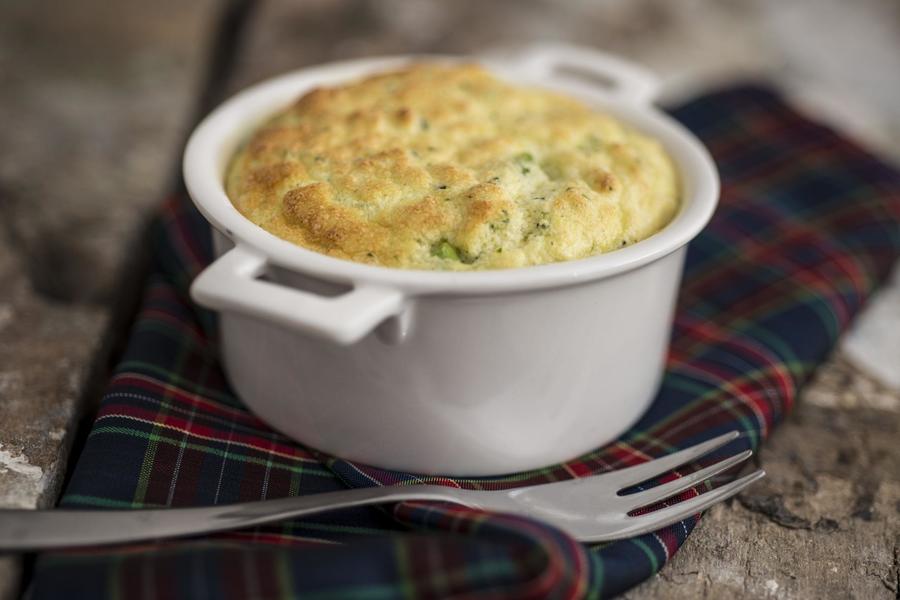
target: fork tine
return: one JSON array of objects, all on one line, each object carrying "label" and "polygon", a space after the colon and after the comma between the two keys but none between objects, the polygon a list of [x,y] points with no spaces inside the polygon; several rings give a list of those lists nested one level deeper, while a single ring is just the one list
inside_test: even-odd
[{"label": "fork tine", "polygon": [[590,536],[582,541],[609,541],[643,534],[655,531],[683,520],[688,517],[700,513],[714,504],[727,499],[738,493],[749,485],[765,476],[765,471],[761,469],[737,480],[696,497],[650,513],[633,517],[626,517],[621,520],[621,527],[617,527],[614,531],[610,530],[604,531],[602,535]]},{"label": "fork tine", "polygon": [[740,437],[740,432],[732,431],[677,452],[634,466],[601,475],[620,489],[648,480],[709,453]]},{"label": "fork tine", "polygon": [[630,510],[649,505],[667,498],[692,487],[697,484],[746,460],[753,454],[752,450],[748,449],[714,464],[671,481],[640,492],[623,496],[623,500],[632,502]]}]

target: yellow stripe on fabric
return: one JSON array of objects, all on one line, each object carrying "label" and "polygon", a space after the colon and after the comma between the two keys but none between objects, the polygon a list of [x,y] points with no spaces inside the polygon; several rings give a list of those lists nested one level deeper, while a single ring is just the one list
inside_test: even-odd
[{"label": "yellow stripe on fabric", "polygon": [[290,600],[297,597],[294,588],[294,583],[293,574],[291,570],[291,566],[288,560],[289,554],[285,552],[276,552],[277,560],[277,564],[276,568],[279,585],[280,596],[286,600]]},{"label": "yellow stripe on fabric", "polygon": [[394,558],[400,586],[399,590],[395,589],[395,593],[398,591],[402,594],[402,597],[407,599],[412,600],[416,597],[416,591],[414,585],[414,580],[411,574],[410,564],[406,541],[402,538],[396,536],[393,540]]},{"label": "yellow stripe on fabric", "polygon": [[[140,475],[133,498],[134,502],[143,502],[147,494],[156,457],[158,445],[158,440],[153,438],[149,438],[150,440],[145,451],[142,464],[140,470]],[[176,371],[180,372],[183,368],[185,360],[189,355],[187,351],[189,346],[185,344],[180,344],[175,359],[174,364]],[[155,432],[168,413],[165,408],[161,408],[156,415],[153,424],[153,431]],[[164,389],[162,398],[165,399],[169,397],[170,389]]]},{"label": "yellow stripe on fabric", "polygon": [[[313,458],[282,452],[273,449],[268,451],[258,446],[245,442],[240,442],[223,440],[218,437],[205,435],[189,431],[183,428],[167,424],[158,424],[160,428],[184,434],[187,434],[194,438],[221,443],[229,443],[233,445],[256,451],[262,454],[274,455],[297,462],[304,462],[316,465],[321,464]],[[114,414],[107,414],[98,418],[95,423],[109,419],[122,419],[134,421],[147,424],[156,424],[156,422],[126,414],[116,413]],[[177,445],[178,442],[170,441]]]},{"label": "yellow stripe on fabric", "polygon": [[125,557],[122,554],[111,556],[112,565],[107,570],[107,589],[110,595],[110,600],[129,600],[123,589],[123,582],[122,578],[123,572],[121,565]]}]

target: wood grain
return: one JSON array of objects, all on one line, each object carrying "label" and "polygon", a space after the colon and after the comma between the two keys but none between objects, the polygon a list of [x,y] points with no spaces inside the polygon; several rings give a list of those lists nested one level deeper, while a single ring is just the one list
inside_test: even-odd
[{"label": "wood grain", "polygon": [[[122,301],[126,270],[137,263],[132,251],[143,220],[170,185],[172,170],[203,74],[215,2],[207,0],[186,3],[169,0],[156,2],[85,0],[74,4],[44,1],[0,3],[0,199],[0,379],[0,506],[45,507],[55,502],[66,468],[68,452],[86,400],[97,400],[97,383],[103,380],[113,332],[114,299]],[[12,597],[16,590],[17,568],[8,557],[0,560],[0,598]]]}]

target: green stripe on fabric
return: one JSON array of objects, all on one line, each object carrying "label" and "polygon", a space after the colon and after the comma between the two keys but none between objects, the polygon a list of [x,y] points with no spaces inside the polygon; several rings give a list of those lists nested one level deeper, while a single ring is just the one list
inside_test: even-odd
[{"label": "green stripe on fabric", "polygon": [[[94,427],[88,438],[103,434],[124,435],[151,440],[157,442],[163,442],[176,446],[180,445],[179,441],[158,433],[146,432],[122,427],[110,426]],[[195,443],[189,443],[186,448],[221,457],[227,457],[231,460],[255,464],[262,466],[266,465],[266,460]],[[273,463],[274,468],[323,477],[329,479],[336,479],[335,475],[319,465],[308,463],[294,465],[286,463]],[[251,451],[260,452],[264,451],[255,449],[246,449]],[[226,444],[222,441],[218,443]]]},{"label": "green stripe on fabric", "polygon": [[68,494],[64,496],[65,503],[73,503],[88,506],[94,506],[106,508],[124,508],[129,509],[152,508],[163,508],[163,505],[152,503],[151,504],[134,502],[130,502],[95,496],[79,494]]},{"label": "green stripe on fabric", "polygon": [[[725,400],[718,405],[731,413],[738,421],[746,434],[751,438],[752,447],[756,448],[759,441],[759,430],[749,418],[736,410],[739,401],[735,393],[732,400]],[[679,377],[667,381],[668,384],[675,388],[694,393],[698,393],[709,388],[707,385],[697,384]],[[717,394],[723,393],[721,389],[713,388],[708,395],[701,396],[687,405],[693,407],[697,404]],[[655,424],[654,431],[658,431],[666,423],[672,421],[671,416],[663,422]],[[764,428],[767,424],[759,422],[760,428]],[[649,431],[643,434],[647,435],[649,440]]]},{"label": "green stripe on fabric", "polygon": [[145,361],[135,360],[123,360],[116,370],[116,374],[131,371],[145,371],[159,378],[164,383],[177,385],[186,391],[220,401],[231,406],[239,403],[235,396],[206,387],[184,378],[174,372]]},{"label": "green stripe on fabric", "polygon": [[398,598],[398,591],[396,585],[386,584],[373,585],[369,584],[363,584],[363,586],[347,587],[342,587],[337,590],[333,589],[319,592],[311,592],[305,591],[297,597],[306,600],[333,600],[337,598],[352,600],[376,600]]},{"label": "green stripe on fabric", "polygon": [[[836,339],[839,333],[840,325],[835,314],[822,299],[822,293],[815,289],[795,289],[791,294],[780,294],[775,296],[768,302],[762,302],[754,306],[753,310],[728,322],[727,327],[735,333],[753,332],[753,337],[760,337],[773,346],[785,361],[794,361],[798,358],[782,337],[771,333],[759,325],[759,316],[774,314],[787,308],[792,308],[802,305],[818,314],[821,322],[827,329],[830,339]],[[710,319],[721,315],[722,308],[699,300],[692,304],[689,312],[692,316]],[[836,293],[852,291],[852,285],[848,283],[842,286],[829,290]],[[697,342],[696,347],[701,351],[705,351],[709,348],[707,343]],[[697,353],[687,352],[686,358],[695,358]]]},{"label": "green stripe on fabric", "polygon": [[[148,491],[158,448],[158,439],[151,438],[145,451],[139,477],[133,498],[134,502],[143,502]],[[182,343],[178,347],[174,363],[175,370],[182,372],[186,358],[189,356],[187,345]],[[168,412],[163,408],[157,412],[154,420],[153,429],[154,433],[158,431]],[[170,395],[170,389],[163,389],[162,400],[167,401]],[[166,496],[171,503],[171,492]],[[170,479],[170,483],[174,485],[174,480]]]},{"label": "green stripe on fabric", "polygon": [[[292,470],[290,472],[289,495],[294,496],[299,495],[301,480],[302,469],[298,471]],[[327,473],[333,477],[333,473],[329,472]]]},{"label": "green stripe on fabric", "polygon": [[586,597],[587,600],[599,600],[601,597],[601,591],[604,587],[605,575],[605,562],[602,557],[589,553],[588,555],[594,567],[593,571],[595,575],[596,585],[589,587],[587,596]]},{"label": "green stripe on fabric", "polygon": [[198,337],[197,333],[182,325],[181,327],[168,320],[163,320],[153,317],[140,319],[135,325],[133,331],[135,333],[147,333],[156,334],[181,343],[183,342],[190,345],[195,350],[204,355],[213,358],[217,357],[206,341]]},{"label": "green stripe on fabric", "polygon": [[[695,399],[669,414],[665,419],[654,424],[652,431],[646,431],[636,432],[632,435],[632,439],[646,439],[652,441],[657,441],[653,434],[666,426],[674,420],[682,418],[684,414],[692,412],[700,402],[707,401],[716,395],[723,393],[720,388],[692,382],[686,379],[692,375],[670,374],[665,378],[665,385],[677,387],[693,394],[699,394]],[[753,381],[765,374],[766,370],[772,367],[768,367],[749,372],[740,378],[729,379],[729,383],[737,385],[746,381]],[[815,364],[807,361],[794,361],[778,365],[788,367],[789,371],[812,369]],[[746,416],[743,420],[746,426]],[[670,450],[675,448],[669,447]]]},{"label": "green stripe on fabric", "polygon": [[640,538],[633,538],[628,541],[630,541],[644,552],[648,558],[651,564],[652,573],[657,573],[660,567],[659,562],[655,554],[649,546]]},{"label": "green stripe on fabric", "polygon": [[[178,452],[171,478],[167,498],[167,505],[173,502],[176,489],[186,448],[189,443],[189,431],[197,415],[197,403],[191,403],[186,427],[181,440],[178,445]],[[204,381],[209,368],[209,363],[203,363],[199,378]],[[164,404],[172,404],[168,400],[168,394],[163,397]]]},{"label": "green stripe on fabric", "polygon": [[[521,573],[517,567],[516,563],[508,559],[499,559],[491,561],[483,561],[468,564],[463,567],[447,572],[440,569],[440,565],[431,571],[429,578],[433,586],[435,581],[442,590],[455,583],[473,583],[485,578],[489,580],[497,576],[514,576]],[[543,549],[530,551],[528,555],[539,554],[543,558],[547,552]]]},{"label": "green stripe on fabric", "polygon": [[[721,388],[693,382],[687,379],[693,375],[672,374],[671,372],[666,376],[664,385],[678,387],[693,394],[699,394],[690,402],[669,413],[665,419],[654,423],[652,430],[632,431],[627,438],[632,441],[640,440],[648,442],[658,448],[668,451],[673,451],[678,448],[656,437],[656,433],[670,424],[695,410],[697,404],[710,399],[716,395],[722,393]],[[724,407],[741,419],[745,432],[749,435],[754,446],[759,442],[756,430],[744,415],[740,415],[734,412],[730,405]],[[787,368],[790,373],[805,372],[814,367],[813,363],[800,361],[795,361],[778,365]],[[738,384],[747,379],[753,381],[763,375],[770,366],[766,368],[750,372],[740,379],[729,379],[729,383]]]},{"label": "green stripe on fabric", "polygon": [[320,531],[336,533],[364,534],[369,535],[384,535],[392,531],[381,528],[346,525],[329,524],[303,521],[294,521],[290,523],[291,527],[305,530]]}]

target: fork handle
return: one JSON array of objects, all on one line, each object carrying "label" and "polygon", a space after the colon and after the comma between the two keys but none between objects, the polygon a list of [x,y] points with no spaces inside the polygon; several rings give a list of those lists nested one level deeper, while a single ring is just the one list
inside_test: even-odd
[{"label": "fork handle", "polygon": [[0,551],[28,551],[79,546],[102,545],[181,537],[244,528],[351,507],[411,500],[430,500],[466,504],[456,489],[435,485],[361,488],[303,496],[225,505],[201,507],[123,510],[96,509],[0,510]]}]

